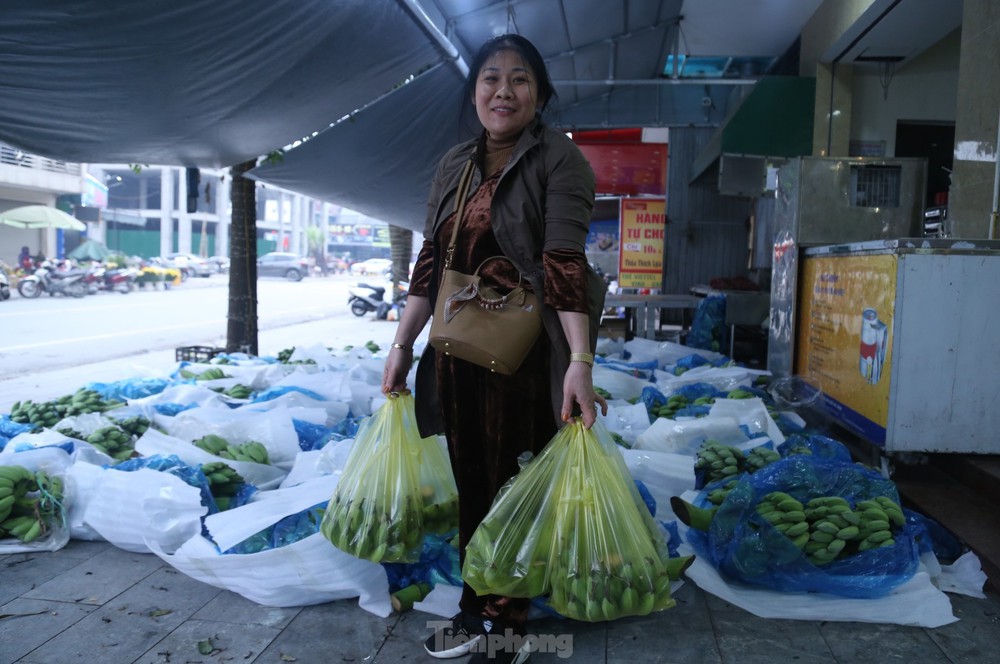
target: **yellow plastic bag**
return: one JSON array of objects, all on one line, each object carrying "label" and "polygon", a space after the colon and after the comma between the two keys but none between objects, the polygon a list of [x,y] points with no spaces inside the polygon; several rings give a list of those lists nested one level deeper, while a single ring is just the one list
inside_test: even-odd
[{"label": "yellow plastic bag", "polygon": [[588,430],[578,421],[563,428],[550,444],[562,446],[566,459],[562,475],[553,478],[553,490],[559,497],[556,512],[556,542],[551,551],[549,605],[561,614],[578,620],[591,621],[611,620],[630,615],[643,615],[675,606],[670,590],[671,578],[669,556],[663,536],[644,503],[621,455],[610,434],[599,420]]},{"label": "yellow plastic bag", "polygon": [[609,432],[599,420],[589,431],[578,420],[562,428],[535,459],[504,487],[469,543],[462,572],[464,580],[479,594],[493,593],[512,597],[531,597],[549,594],[548,604],[562,615],[584,621],[610,620],[630,615],[643,615],[675,605],[670,593],[671,566],[663,536],[649,513]]},{"label": "yellow plastic bag", "polygon": [[412,393],[390,394],[388,400],[360,427],[335,492],[328,504],[320,528],[325,537],[338,548],[359,558],[376,562],[415,562],[419,560],[425,533],[443,533],[458,525],[458,501],[456,485],[448,457],[436,437],[420,438],[416,424]]},{"label": "yellow plastic bag", "polygon": [[492,593],[510,597],[532,597],[544,595],[548,587],[548,564],[551,546],[555,539],[555,499],[551,490],[552,477],[559,473],[558,468],[565,460],[551,444],[502,487],[485,518],[476,529],[466,549],[462,571],[463,579],[480,595]]}]

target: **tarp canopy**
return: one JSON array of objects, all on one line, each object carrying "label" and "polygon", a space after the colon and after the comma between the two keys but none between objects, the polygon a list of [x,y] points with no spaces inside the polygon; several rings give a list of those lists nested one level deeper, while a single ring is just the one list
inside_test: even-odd
[{"label": "tarp canopy", "polygon": [[426,36],[405,7],[394,1],[344,0],[215,0],[211,2],[68,0],[5,0],[0,12],[0,139],[31,152],[77,162],[164,164],[207,167],[228,166],[259,157],[323,128],[381,95],[414,73],[441,61],[444,51]]},{"label": "tarp canopy", "polygon": [[763,9],[744,0],[367,0],[232,0],[109,2],[102,0],[5,0],[0,6],[0,141],[39,155],[74,162],[229,167],[298,143],[278,166],[259,168],[254,177],[413,228],[421,228],[430,165],[461,131],[456,110],[464,65],[488,37],[517,31],[535,43],[545,59],[557,93],[545,120],[567,130],[646,126],[718,126],[731,102],[754,83],[754,76],[726,69],[715,78],[688,80],[667,74],[667,64],[702,55],[730,64],[733,57],[759,58],[768,62],[788,51],[821,0],[776,0]]},{"label": "tarp canopy", "polygon": [[109,249],[103,244],[95,240],[88,239],[67,254],[67,258],[79,261],[103,261],[112,254]]}]

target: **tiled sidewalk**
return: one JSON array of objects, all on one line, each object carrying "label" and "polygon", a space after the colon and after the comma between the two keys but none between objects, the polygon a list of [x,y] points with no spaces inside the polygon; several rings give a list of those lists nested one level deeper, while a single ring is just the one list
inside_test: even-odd
[{"label": "tiled sidewalk", "polygon": [[[116,664],[272,663],[325,664],[344,662],[425,664],[438,661],[423,652],[421,642],[431,632],[426,623],[440,618],[416,611],[380,618],[358,607],[356,599],[297,608],[265,608],[231,592],[211,587],[174,570],[152,554],[129,553],[104,542],[73,541],[58,551],[0,556],[0,664],[67,664],[73,662]],[[884,624],[762,619],[705,593],[688,580],[675,594],[677,607],[650,616],[594,624],[548,618],[530,623],[532,633],[551,635],[552,652],[533,654],[530,663],[569,661],[580,664],[705,663],[769,664],[819,662],[995,663],[1000,639],[1000,600],[950,595],[957,622],[933,630]],[[199,643],[212,648],[209,655],[199,653]]]}]

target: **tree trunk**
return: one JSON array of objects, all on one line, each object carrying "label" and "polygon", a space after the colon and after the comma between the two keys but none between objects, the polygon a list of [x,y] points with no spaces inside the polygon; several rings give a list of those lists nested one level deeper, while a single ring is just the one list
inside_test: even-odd
[{"label": "tree trunk", "polygon": [[389,224],[390,248],[390,253],[392,261],[392,273],[391,278],[393,289],[392,301],[396,300],[400,294],[398,286],[399,282],[409,280],[409,264],[412,253],[413,232],[405,228]]},{"label": "tree trunk", "polygon": [[230,248],[229,299],[226,352],[241,352],[256,356],[258,351],[256,240],[256,195],[254,182],[242,175],[256,166],[256,159],[232,166],[231,171],[231,194],[232,218],[230,226]]}]

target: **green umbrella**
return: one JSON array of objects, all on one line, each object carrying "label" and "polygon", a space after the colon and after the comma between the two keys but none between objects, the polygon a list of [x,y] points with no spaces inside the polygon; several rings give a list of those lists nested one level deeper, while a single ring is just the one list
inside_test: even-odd
[{"label": "green umbrella", "polygon": [[103,261],[112,254],[107,247],[101,243],[95,240],[87,240],[67,254],[67,257],[79,261]]},{"label": "green umbrella", "polygon": [[82,231],[86,230],[86,224],[56,208],[42,205],[29,205],[11,209],[0,213],[0,223],[19,228],[28,229],[37,229],[51,227],[55,228]]}]

